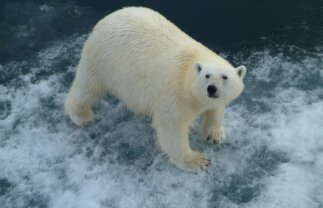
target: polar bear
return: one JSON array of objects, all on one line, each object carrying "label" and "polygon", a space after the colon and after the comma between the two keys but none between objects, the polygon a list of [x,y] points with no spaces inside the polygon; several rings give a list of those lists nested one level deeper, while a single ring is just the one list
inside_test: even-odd
[{"label": "polar bear", "polygon": [[90,107],[106,94],[115,96],[134,112],[152,117],[152,125],[156,131],[159,146],[168,157],[171,162],[181,169],[191,171],[198,171],[207,168],[210,164],[210,160],[200,153],[194,151],[190,148],[188,135],[191,125],[199,114],[204,113],[204,118],[202,131],[204,138],[213,143],[217,143],[224,139],[225,135],[222,125],[225,106],[241,94],[244,88],[243,79],[246,73],[246,67],[242,66],[234,68],[230,63],[184,33],[180,29],[157,12],[147,8],[139,7],[127,7],[112,13],[99,21],[88,38],[83,48],[75,79],[65,102],[65,112],[77,126],[82,126],[94,119],[94,115]]}]

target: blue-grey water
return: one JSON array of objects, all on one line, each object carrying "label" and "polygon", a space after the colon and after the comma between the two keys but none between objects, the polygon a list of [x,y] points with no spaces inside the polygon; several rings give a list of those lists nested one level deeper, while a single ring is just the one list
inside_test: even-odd
[{"label": "blue-grey water", "polygon": [[[199,131],[200,119],[198,119],[190,134],[192,148],[204,152],[212,161],[212,166],[205,172],[194,174],[180,171],[168,162],[155,145],[155,135],[150,126],[150,120],[130,113],[116,98],[106,97],[95,108],[96,122],[84,128],[76,128],[63,114],[63,101],[74,76],[82,47],[93,25],[109,10],[98,3],[87,4],[82,1],[0,1],[0,200],[0,208],[128,208],[132,207],[203,208],[241,208],[323,208],[323,6],[299,4],[292,19],[281,25],[272,21],[270,32],[254,28],[255,36],[250,39],[246,38],[250,29],[241,31],[242,36],[238,38],[230,33],[225,41],[222,35],[213,41],[211,36],[202,39],[206,44],[236,65],[245,64],[248,70],[245,80],[246,89],[243,94],[227,108],[224,123],[228,139],[222,144],[214,146],[202,139]],[[167,4],[160,8],[167,11]],[[200,33],[196,31],[194,36],[198,37]]]}]

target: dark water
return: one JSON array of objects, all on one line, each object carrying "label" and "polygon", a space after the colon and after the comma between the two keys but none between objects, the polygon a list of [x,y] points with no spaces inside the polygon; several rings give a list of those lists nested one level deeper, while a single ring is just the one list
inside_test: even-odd
[{"label": "dark water", "polygon": [[[231,0],[217,4],[206,1],[177,3],[170,1],[127,1],[53,1],[0,1],[0,208],[49,207],[110,207],[218,207],[323,208],[323,1],[260,1],[256,0],[238,1]],[[75,127],[63,115],[63,102],[74,75],[81,49],[91,29],[100,18],[112,11],[127,5],[142,5],[151,7],[159,11],[182,28],[186,32],[216,51],[236,65],[244,64],[249,68],[245,80],[246,88],[242,96],[226,109],[225,126],[228,138],[222,145],[211,146],[202,140],[199,131],[199,119],[191,132],[191,144],[193,149],[204,152],[213,162],[209,170],[199,174],[186,173],[178,170],[167,162],[155,146],[155,136],[148,119],[135,116],[114,98],[105,98],[94,109],[97,116],[96,123],[81,129]]]}]

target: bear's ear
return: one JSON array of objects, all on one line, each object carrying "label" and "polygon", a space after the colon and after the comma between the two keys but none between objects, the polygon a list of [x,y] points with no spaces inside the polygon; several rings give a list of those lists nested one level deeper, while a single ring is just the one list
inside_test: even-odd
[{"label": "bear's ear", "polygon": [[245,66],[242,65],[236,68],[239,78],[240,77],[242,79],[245,77],[246,71],[247,70]]},{"label": "bear's ear", "polygon": [[202,71],[202,65],[200,63],[196,62],[194,66],[194,68],[198,74],[199,73]]}]

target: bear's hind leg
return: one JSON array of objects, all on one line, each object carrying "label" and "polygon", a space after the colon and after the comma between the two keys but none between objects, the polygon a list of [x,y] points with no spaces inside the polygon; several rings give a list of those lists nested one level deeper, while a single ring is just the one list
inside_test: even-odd
[{"label": "bear's hind leg", "polygon": [[167,124],[163,125],[159,123],[153,123],[156,130],[159,145],[162,151],[168,155],[169,160],[179,168],[183,170],[195,172],[206,169],[210,164],[210,160],[206,158],[203,154],[192,151],[189,144],[188,133],[188,128],[184,129],[179,126],[172,124]]},{"label": "bear's hind leg", "polygon": [[98,80],[93,76],[85,71],[78,70],[76,77],[73,83],[69,93],[65,102],[65,112],[70,118],[74,124],[81,127],[94,120],[95,116],[91,109],[92,105],[100,99],[104,93],[103,88]]}]

